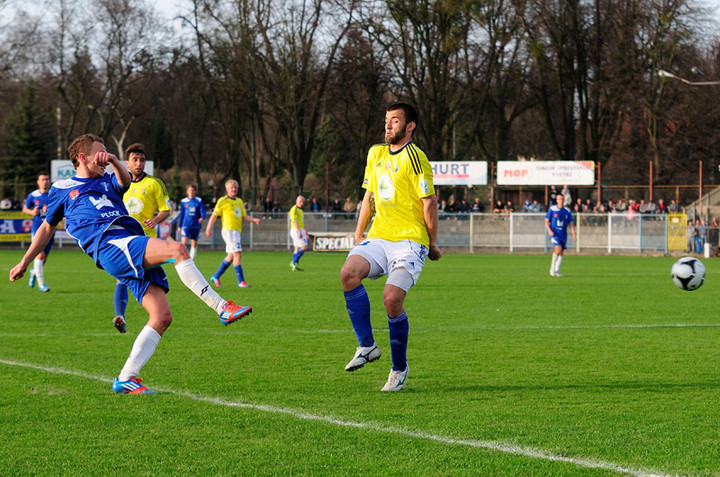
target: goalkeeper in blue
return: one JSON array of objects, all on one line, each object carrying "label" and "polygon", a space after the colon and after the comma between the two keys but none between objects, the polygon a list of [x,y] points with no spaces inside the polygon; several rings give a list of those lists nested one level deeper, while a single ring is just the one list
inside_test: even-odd
[{"label": "goalkeeper in blue", "polygon": [[572,215],[569,209],[564,206],[564,196],[561,194],[556,197],[557,204],[550,207],[545,218],[545,225],[553,247],[553,252],[550,269],[550,275],[554,277],[562,277],[560,270],[563,258],[563,253],[567,246],[567,229],[570,228],[574,241],[576,241],[576,234]]},{"label": "goalkeeper in blue", "polygon": [[[427,259],[439,260],[444,252],[436,244],[438,216],[432,169],[425,154],[411,140],[418,123],[418,114],[412,106],[404,103],[395,103],[387,108],[385,118],[385,144],[372,146],[368,153],[363,184],[366,190],[360,210],[355,232],[356,246],[350,251],[341,271],[341,277],[348,313],[359,344],[352,359],[345,367],[345,371],[354,371],[381,357],[381,352],[373,337],[370,315],[370,301],[361,281],[366,278],[375,279],[387,274],[383,295],[389,328],[392,368],[382,391],[399,391],[404,387],[409,371],[406,355],[409,332],[408,318],[404,306],[405,295],[416,283]],[[375,210],[375,217],[366,240],[363,234],[372,217],[373,201]]]},{"label": "goalkeeper in blue", "polygon": [[[129,356],[112,386],[113,392],[132,394],[153,394],[138,377],[142,368],[152,356],[163,334],[172,322],[172,314],[165,294],[169,291],[166,275],[160,264],[175,259],[175,268],[182,282],[219,315],[222,324],[227,325],[241,319],[252,311],[251,307],[237,305],[220,297],[210,286],[196,267],[183,244],[145,236],[142,224],[129,215],[122,199],[131,182],[130,174],[115,156],[106,151],[103,139],[93,134],[85,134],[75,139],[67,150],[77,173],[73,178],[56,182],[51,188],[45,220],[37,231],[21,261],[10,271],[9,278],[13,282],[22,277],[32,261],[44,248],[60,222],[65,218],[67,233],[73,237],[84,252],[93,259],[96,265],[126,285],[149,315],[148,323],[137,336]],[[106,166],[111,166],[113,174],[105,173]]]}]

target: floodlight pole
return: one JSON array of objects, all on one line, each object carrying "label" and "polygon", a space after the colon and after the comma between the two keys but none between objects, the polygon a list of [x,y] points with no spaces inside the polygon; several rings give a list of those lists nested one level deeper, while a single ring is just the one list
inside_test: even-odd
[{"label": "floodlight pole", "polygon": [[[690,81],[665,70],[660,69],[657,73],[659,77],[664,78],[669,78],[677,80],[689,85],[694,86],[705,86],[720,85],[720,81],[704,81],[696,82]],[[695,68],[695,70],[700,71]]]}]

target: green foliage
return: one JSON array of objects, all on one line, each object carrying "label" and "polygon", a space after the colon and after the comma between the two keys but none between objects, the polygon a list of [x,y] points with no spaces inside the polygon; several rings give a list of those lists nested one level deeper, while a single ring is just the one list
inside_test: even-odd
[{"label": "green foliage", "polygon": [[[144,475],[357,475],[359,469],[378,475],[538,475],[597,476],[630,474],[713,475],[720,473],[719,437],[720,401],[717,355],[718,264],[708,259],[706,285],[694,292],[679,291],[668,275],[674,258],[565,256],[562,280],[548,276],[549,255],[446,255],[440,262],[429,262],[405,303],[410,322],[409,377],[406,390],[388,395],[379,391],[391,366],[386,317],[382,305],[383,280],[367,281],[376,340],[384,353],[379,361],[351,374],[342,370],[357,345],[346,312],[338,274],[346,254],[305,254],[301,263],[306,272],[292,273],[288,266],[290,254],[246,251],[242,260],[251,289],[237,290],[232,273],[225,274],[221,295],[255,307],[252,315],[227,328],[181,283],[171,266],[167,266],[174,321],[141,374],[148,386],[161,392],[156,396],[118,396],[109,390],[147,316],[132,299],[128,309],[128,333],[120,336],[111,325],[113,280],[77,250],[55,250],[51,254],[44,274],[53,291],[43,295],[21,283],[0,282],[0,387],[3,391],[0,418],[4,439],[0,463],[4,475],[101,475],[120,472]],[[225,253],[200,250],[196,263],[206,276],[214,271]],[[23,253],[18,250],[0,250],[0,273],[5,275]]]},{"label": "green foliage", "polygon": [[[33,184],[38,173],[44,171],[49,172],[49,161],[54,158],[53,152],[56,143],[51,111],[43,102],[37,84],[31,80],[23,89],[14,108],[6,119],[7,136],[5,153],[0,157],[0,181],[14,182],[18,184]],[[22,193],[16,187],[16,193]]]}]

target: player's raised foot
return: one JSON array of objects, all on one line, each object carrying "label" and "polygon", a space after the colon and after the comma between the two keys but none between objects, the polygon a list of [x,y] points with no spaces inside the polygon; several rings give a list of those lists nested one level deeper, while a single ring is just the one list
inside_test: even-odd
[{"label": "player's raised foot", "polygon": [[38,288],[39,291],[45,293],[43,292],[48,292],[50,291],[50,287],[46,285],[40,285]]},{"label": "player's raised foot", "polygon": [[211,276],[210,279],[213,284],[217,287],[221,287],[221,283],[219,279],[214,276]]},{"label": "player's raised foot", "polygon": [[252,311],[252,307],[246,306],[242,306],[236,305],[234,301],[228,301],[223,308],[219,316],[222,324],[226,326],[236,321],[238,321],[245,316],[249,315]]},{"label": "player's raised foot", "polygon": [[150,390],[142,384],[142,380],[136,377],[130,379],[126,381],[119,381],[117,377],[116,377],[113,383],[112,388],[115,393],[130,394],[156,394],[155,392]]},{"label": "player's raised foot", "polygon": [[292,261],[290,265],[292,269],[292,271],[303,271],[298,265],[297,263],[293,262]]},{"label": "player's raised foot", "polygon": [[374,342],[373,345],[368,347],[358,347],[352,360],[346,365],[345,370],[351,372],[361,368],[367,363],[375,361],[379,359],[381,355],[381,350]]},{"label": "player's raised foot", "polygon": [[404,371],[396,371],[391,369],[388,379],[386,383],[380,391],[398,391],[403,389],[406,379],[409,373],[409,366],[407,363]]},{"label": "player's raised foot", "polygon": [[556,277],[563,277],[563,275],[559,272],[556,271],[554,275]]},{"label": "player's raised foot", "polygon": [[251,286],[246,282],[243,280],[237,285],[241,288],[247,288]]},{"label": "player's raised foot", "polygon": [[34,272],[34,271],[31,270],[29,274],[29,279],[28,284],[30,288],[34,288],[36,283],[36,276]]},{"label": "player's raised foot", "polygon": [[123,315],[117,315],[112,321],[114,327],[116,328],[119,333],[126,333],[126,322]]}]

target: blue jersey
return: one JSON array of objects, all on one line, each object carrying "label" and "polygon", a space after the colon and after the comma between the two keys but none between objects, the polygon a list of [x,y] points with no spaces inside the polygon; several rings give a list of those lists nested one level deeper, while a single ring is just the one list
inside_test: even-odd
[{"label": "blue jersey", "polygon": [[139,222],[129,215],[122,199],[124,192],[128,189],[120,186],[114,174],[106,174],[99,179],[75,177],[54,183],[50,190],[46,221],[51,225],[56,226],[66,217],[66,231],[78,244],[82,249],[98,263],[97,252],[103,235],[111,226],[125,229],[133,235],[144,235],[143,229]]},{"label": "blue jersey", "polygon": [[199,219],[204,219],[206,215],[205,207],[203,201],[197,197],[191,198],[186,197],[181,200],[180,207],[180,211],[177,219],[178,227],[191,229],[200,227]]},{"label": "blue jersey", "polygon": [[567,242],[567,228],[569,224],[573,222],[572,214],[568,209],[564,207],[561,209],[556,205],[552,205],[548,211],[545,218],[550,221],[550,228],[558,239],[563,242]]},{"label": "blue jersey", "polygon": [[40,215],[33,216],[32,235],[36,232],[44,220],[46,214],[43,211],[43,206],[48,205],[49,192],[44,193],[37,189],[30,193],[27,197],[24,204],[27,208],[32,209],[39,206],[40,211]]}]

